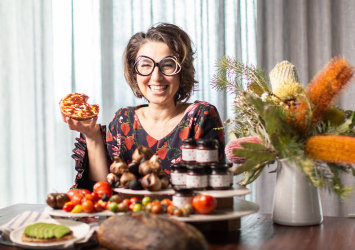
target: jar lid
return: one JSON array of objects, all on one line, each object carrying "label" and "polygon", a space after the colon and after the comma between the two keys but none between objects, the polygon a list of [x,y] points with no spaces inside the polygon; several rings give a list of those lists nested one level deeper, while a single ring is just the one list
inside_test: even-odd
[{"label": "jar lid", "polygon": [[215,148],[213,147],[218,146],[218,142],[219,144],[218,140],[214,139],[200,139],[196,141],[197,145],[202,146],[204,146],[210,148]]},{"label": "jar lid", "polygon": [[212,169],[227,169],[231,167],[232,167],[233,164],[231,163],[222,162],[219,162],[215,163],[210,164],[209,168],[210,167]]},{"label": "jar lid", "polygon": [[188,138],[187,140],[186,138],[183,142],[183,146],[184,145],[196,146],[196,141],[192,138]]},{"label": "jar lid", "polygon": [[186,165],[182,164],[184,163],[178,162],[176,163],[175,163],[170,166],[171,168],[171,170],[186,170]]},{"label": "jar lid", "polygon": [[187,164],[186,167],[187,169],[192,170],[202,171],[203,170],[208,170],[209,168],[209,166],[207,165],[201,165],[191,164]]}]

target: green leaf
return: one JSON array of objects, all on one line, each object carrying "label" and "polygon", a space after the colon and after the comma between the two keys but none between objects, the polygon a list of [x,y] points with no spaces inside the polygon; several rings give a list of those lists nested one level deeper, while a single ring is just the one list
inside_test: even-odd
[{"label": "green leaf", "polygon": [[264,166],[260,166],[260,167],[254,170],[249,171],[245,172],[244,173],[242,180],[238,183],[241,185],[245,186],[251,183],[257,179],[262,172],[265,166],[264,164]]}]

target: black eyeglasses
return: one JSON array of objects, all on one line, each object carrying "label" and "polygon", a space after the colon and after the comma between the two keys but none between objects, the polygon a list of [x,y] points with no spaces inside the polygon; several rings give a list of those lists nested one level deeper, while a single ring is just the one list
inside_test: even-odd
[{"label": "black eyeglasses", "polygon": [[181,66],[178,62],[176,57],[174,56],[168,56],[164,58],[159,62],[157,63],[151,58],[147,56],[139,56],[136,60],[133,67],[134,67],[135,74],[136,73],[142,76],[147,76],[151,74],[154,70],[155,66],[159,66],[158,67],[161,73],[167,76],[170,76],[178,74],[181,70]]}]

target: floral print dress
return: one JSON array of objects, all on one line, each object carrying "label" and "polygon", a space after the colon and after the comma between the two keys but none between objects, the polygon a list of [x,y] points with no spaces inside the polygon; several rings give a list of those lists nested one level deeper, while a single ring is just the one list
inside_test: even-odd
[{"label": "floral print dress", "polygon": [[[183,141],[188,138],[201,139],[217,139],[219,142],[219,161],[224,160],[224,129],[215,129],[223,126],[217,110],[214,106],[206,102],[200,101],[196,101],[190,105],[187,112],[175,128],[167,135],[159,140],[155,139],[146,132],[142,126],[135,112],[135,110],[143,106],[133,107],[126,107],[117,111],[109,125],[105,143],[107,147],[107,154],[110,164],[114,156],[118,156],[129,164],[132,160],[132,154],[136,148],[140,145],[150,148],[153,152],[157,154],[161,160],[164,171],[169,174],[171,164],[181,160],[181,151]],[[88,177],[88,159],[86,151],[78,150],[78,145],[76,145],[77,153],[74,152],[73,158],[76,159],[76,169],[78,172],[76,179],[76,187],[81,187],[90,188],[93,182],[86,180]],[[83,141],[82,135],[81,138],[76,138],[81,145]],[[106,131],[104,126],[102,130],[103,135]]]}]

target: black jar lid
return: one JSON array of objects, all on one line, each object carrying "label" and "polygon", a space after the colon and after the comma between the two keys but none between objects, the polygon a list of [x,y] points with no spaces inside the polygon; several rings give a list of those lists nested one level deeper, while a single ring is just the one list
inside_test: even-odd
[{"label": "black jar lid", "polygon": [[186,168],[189,170],[196,171],[201,173],[202,172],[206,172],[206,173],[208,172],[210,168],[209,169],[209,165],[204,165],[190,164],[186,164]]},{"label": "black jar lid", "polygon": [[173,186],[173,188],[175,191],[177,193],[185,195],[193,195],[194,193],[194,189],[190,188],[183,187]]},{"label": "black jar lid", "polygon": [[219,143],[218,140],[214,139],[200,139],[196,141],[196,144],[199,146],[203,146],[209,148],[214,148],[219,145],[217,144]]},{"label": "black jar lid", "polygon": [[170,166],[171,170],[177,170],[186,171],[186,166],[185,164],[181,162],[176,162],[178,163],[175,163]]},{"label": "black jar lid", "polygon": [[224,170],[223,169],[227,170],[227,169],[232,167],[232,163],[220,162],[216,162],[218,163],[212,163],[208,166],[212,169]]},{"label": "black jar lid", "polygon": [[192,138],[188,138],[187,140],[186,138],[183,142],[183,146],[184,145],[196,146],[196,141]]}]

